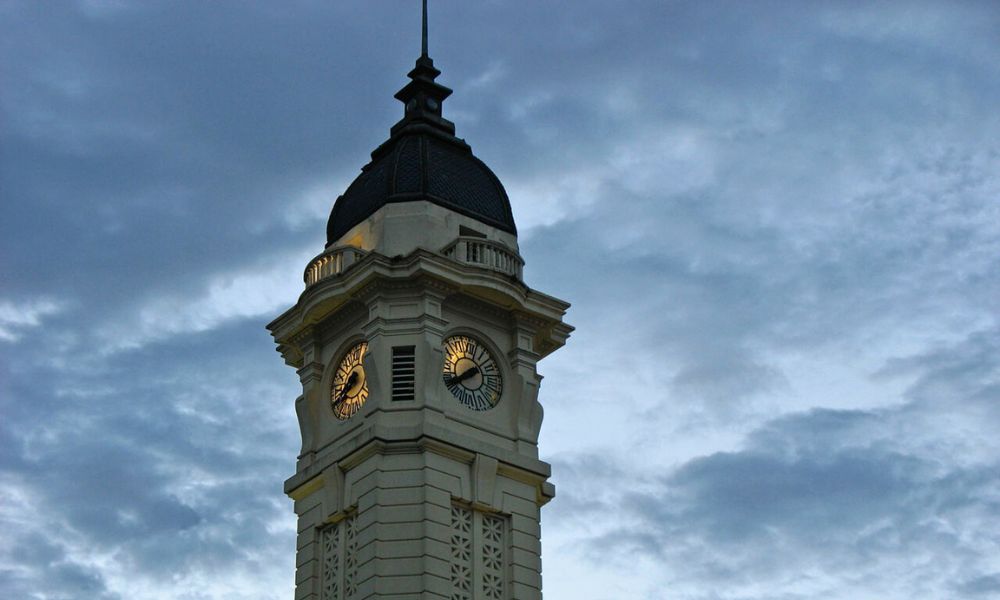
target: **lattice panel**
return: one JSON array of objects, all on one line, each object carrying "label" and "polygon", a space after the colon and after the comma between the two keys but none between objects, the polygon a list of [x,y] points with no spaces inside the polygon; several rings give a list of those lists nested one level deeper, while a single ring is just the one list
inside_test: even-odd
[{"label": "lattice panel", "polygon": [[[509,592],[509,524],[506,516],[482,513],[463,506],[453,505],[451,511],[450,560],[451,600],[504,600]],[[320,539],[322,549],[320,578],[321,582],[320,600],[352,600],[357,597],[359,579],[358,546],[356,520],[353,516],[322,529]]]},{"label": "lattice panel", "polygon": [[357,590],[357,542],[355,528],[355,515],[326,527],[321,531],[321,570],[320,574],[321,588],[320,600],[351,600]]},{"label": "lattice panel", "polygon": [[321,600],[340,600],[340,582],[341,546],[340,539],[342,534],[338,523],[327,527],[322,530],[322,571],[321,575],[322,589]]},{"label": "lattice panel", "polygon": [[451,600],[472,600],[472,527],[473,513],[470,509],[458,506],[452,506],[451,519],[451,577],[452,587]]},{"label": "lattice panel", "polygon": [[453,506],[451,514],[451,559],[450,563],[452,588],[450,600],[503,600],[508,590],[508,551],[509,541],[507,520],[504,516],[481,513],[462,506]]},{"label": "lattice panel", "polygon": [[502,600],[504,596],[505,566],[505,548],[506,544],[505,527],[505,520],[501,517],[483,514],[481,521],[481,545],[482,583],[483,597],[488,600]]},{"label": "lattice panel", "polygon": [[345,542],[344,543],[345,548],[344,565],[344,600],[350,600],[355,597],[357,592],[358,576],[358,563],[357,556],[358,544],[356,530],[355,517],[353,516],[343,521]]}]

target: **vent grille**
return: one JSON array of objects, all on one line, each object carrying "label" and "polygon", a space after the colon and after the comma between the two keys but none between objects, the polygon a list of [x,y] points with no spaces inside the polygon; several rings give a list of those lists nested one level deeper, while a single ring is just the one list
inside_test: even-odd
[{"label": "vent grille", "polygon": [[415,346],[410,346],[392,347],[392,401],[411,401],[415,399]]}]

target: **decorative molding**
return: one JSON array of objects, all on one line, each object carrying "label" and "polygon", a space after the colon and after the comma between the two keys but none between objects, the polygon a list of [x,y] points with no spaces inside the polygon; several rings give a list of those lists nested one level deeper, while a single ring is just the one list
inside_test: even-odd
[{"label": "decorative molding", "polygon": [[494,503],[494,492],[496,485],[496,480],[499,464],[496,458],[481,454],[477,454],[472,467],[474,485],[473,490],[474,502],[479,505],[496,509]]},{"label": "decorative molding", "polygon": [[301,351],[297,348],[288,344],[278,343],[276,348],[279,353],[286,364],[297,369],[303,363],[303,358]]},{"label": "decorative molding", "polygon": [[314,327],[310,325],[303,328],[292,335],[288,339],[288,343],[299,349],[302,351],[303,346],[314,341],[313,337],[315,332]]},{"label": "decorative molding", "polygon": [[484,314],[493,316],[497,325],[508,329],[511,322],[511,313],[507,308],[493,304],[477,297],[459,293],[455,293],[446,298],[443,308],[447,308],[468,317],[481,320]]},{"label": "decorative molding", "polygon": [[367,303],[383,292],[412,291],[414,296],[423,296],[429,292],[442,299],[458,291],[459,286],[428,275],[423,272],[406,278],[377,278],[366,283],[352,294],[355,299]]},{"label": "decorative molding", "polygon": [[324,364],[317,361],[311,361],[297,370],[301,383],[305,389],[308,384],[321,381],[324,371]]},{"label": "decorative molding", "polygon": [[[300,488],[335,463],[339,463],[341,471],[349,471],[374,455],[392,454],[427,451],[471,465],[477,453],[445,440],[449,438],[440,431],[428,432],[409,440],[388,441],[380,436],[377,427],[368,425],[352,434],[348,441],[341,442],[338,449],[325,449],[315,462],[286,480],[284,492],[296,499],[307,496]],[[539,488],[551,474],[551,467],[545,462],[510,451],[501,451],[490,447],[491,454],[496,454],[498,461],[498,474]]]},{"label": "decorative molding", "polygon": [[[543,356],[562,345],[573,328],[560,322],[569,304],[529,288],[511,276],[483,268],[471,268],[439,254],[418,248],[406,256],[389,258],[372,251],[340,275],[326,277],[307,287],[295,306],[267,325],[278,345],[297,345],[291,338],[310,325],[327,319],[351,299],[363,300],[382,289],[392,289],[395,284],[405,288],[409,286],[431,290],[443,296],[464,295],[474,296],[495,308],[529,314],[549,324],[545,329],[552,338],[540,342],[536,350]],[[291,349],[286,348],[281,352],[286,361],[294,365],[300,360]]]},{"label": "decorative molding", "polygon": [[286,492],[293,500],[298,501],[302,500],[323,487],[324,483],[324,474],[320,474],[295,487],[294,489],[286,490]]}]

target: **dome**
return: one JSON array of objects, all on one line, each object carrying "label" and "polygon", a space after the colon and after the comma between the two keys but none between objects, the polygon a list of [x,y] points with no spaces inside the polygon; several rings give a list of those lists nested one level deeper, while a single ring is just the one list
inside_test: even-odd
[{"label": "dome", "polygon": [[404,129],[373,153],[373,158],[334,205],[327,226],[327,244],[331,244],[387,203],[425,200],[455,211],[490,226],[515,234],[516,230],[508,197],[500,181],[484,163],[473,155],[470,147],[460,140],[427,126],[416,125]]},{"label": "dome", "polygon": [[451,90],[433,81],[440,73],[427,55],[422,55],[409,75],[411,81],[394,96],[405,105],[404,118],[392,127],[390,138],[372,153],[372,159],[348,188],[335,202],[327,226],[327,246],[332,244],[350,230],[388,203],[426,200],[496,228],[517,235],[508,197],[500,181],[484,163],[474,156],[469,145],[454,135],[454,124],[441,116],[441,105]]}]

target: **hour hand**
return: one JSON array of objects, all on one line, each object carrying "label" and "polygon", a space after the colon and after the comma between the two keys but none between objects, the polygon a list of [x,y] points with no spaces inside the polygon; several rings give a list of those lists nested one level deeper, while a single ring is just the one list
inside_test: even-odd
[{"label": "hour hand", "polygon": [[350,374],[342,389],[341,393],[338,396],[335,404],[339,404],[343,402],[347,397],[349,392],[354,386],[357,383],[358,375],[356,371]]},{"label": "hour hand", "polygon": [[479,373],[479,368],[476,366],[474,366],[458,375],[452,377],[445,383],[448,385],[453,385],[461,382],[469,378],[474,376]]}]

